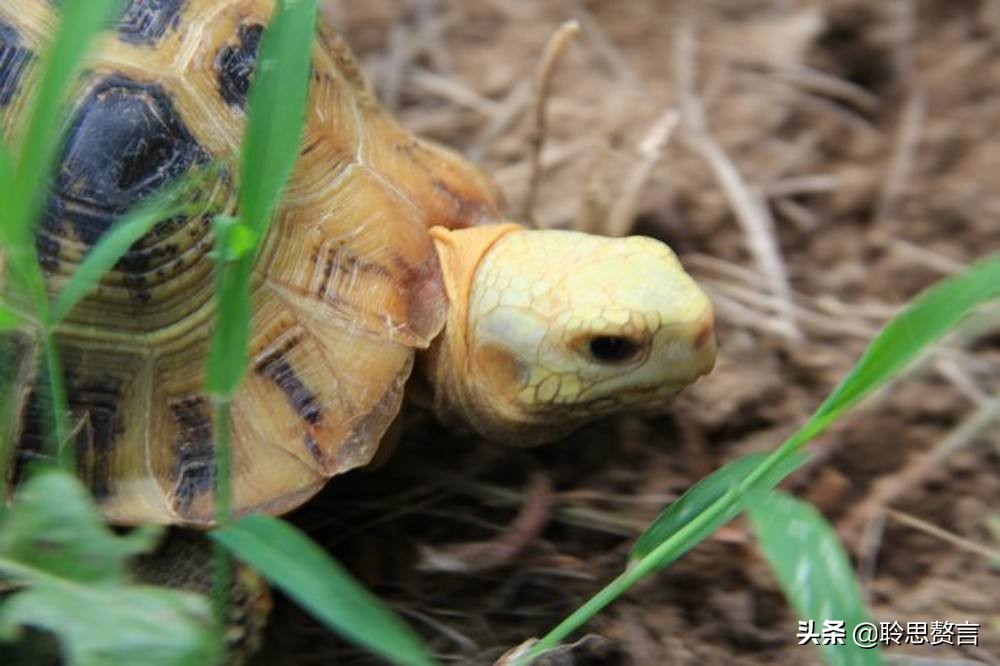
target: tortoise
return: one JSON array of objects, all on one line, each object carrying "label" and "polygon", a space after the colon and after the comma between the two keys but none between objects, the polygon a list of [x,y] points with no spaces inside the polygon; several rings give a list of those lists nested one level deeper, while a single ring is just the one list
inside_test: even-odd
[{"label": "tortoise", "polygon": [[[232,404],[233,513],[285,514],[306,501],[332,477],[370,462],[397,420],[406,394],[446,423],[508,445],[532,445],[559,438],[587,421],[615,411],[661,404],[711,369],[715,358],[712,305],[666,244],[648,237],[607,238],[566,230],[526,228],[505,218],[498,190],[479,169],[446,147],[413,136],[380,107],[343,38],[322,21],[313,46],[309,101],[300,155],[255,265],[249,371]],[[100,41],[71,99],[66,138],[37,231],[37,249],[49,289],[55,293],[117,218],[155,191],[210,162],[227,166],[192,212],[161,222],[134,245],[57,330],[72,418],[83,430],[73,441],[78,469],[108,521],[118,524],[159,523],[201,528],[212,527],[214,455],[211,414],[203,373],[214,313],[211,217],[235,210],[235,174],[256,50],[274,7],[273,0],[130,0]],[[59,3],[34,0],[3,0],[0,4],[0,113],[10,140],[15,117],[35,84],[39,51],[51,34]],[[38,455],[41,427],[35,379],[19,383],[18,458]]]}]

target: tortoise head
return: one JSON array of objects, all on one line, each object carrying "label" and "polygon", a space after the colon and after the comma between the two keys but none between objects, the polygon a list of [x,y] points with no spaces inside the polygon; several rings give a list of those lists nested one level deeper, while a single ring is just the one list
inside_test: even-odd
[{"label": "tortoise head", "polygon": [[659,405],[712,369],[716,354],[712,304],[665,244],[646,237],[608,238],[569,231],[529,230],[509,224],[452,231],[432,229],[452,305],[445,329],[429,353],[427,364],[437,413],[447,421],[460,420],[488,438],[514,444],[532,444],[549,441],[598,416],[620,410]]}]

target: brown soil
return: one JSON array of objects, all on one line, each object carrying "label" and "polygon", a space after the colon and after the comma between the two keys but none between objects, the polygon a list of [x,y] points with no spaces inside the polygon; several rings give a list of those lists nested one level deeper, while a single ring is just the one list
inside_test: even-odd
[{"label": "brown soil", "polygon": [[[769,269],[684,123],[669,140],[627,220],[631,230],[667,240],[717,301],[721,353],[716,373],[685,393],[668,412],[601,422],[559,444],[535,450],[504,450],[444,429],[411,412],[402,448],[385,468],[340,478],[295,518],[414,626],[444,663],[488,664],[510,648],[549,629],[619,572],[637,533],[668,501],[717,466],[741,454],[771,449],[806,419],[895,309],[932,282],[1000,247],[1000,1],[993,0],[805,1],[651,0],[528,2],[521,0],[354,0],[337,3],[330,13],[359,53],[381,96],[412,130],[449,144],[481,162],[505,190],[511,214],[519,214],[531,176],[528,166],[531,121],[522,100],[548,36],[565,18],[580,17],[584,29],[556,71],[536,216],[543,227],[606,228],[605,201],[613,209],[643,153],[642,145],[656,121],[680,103],[678,72],[691,71],[710,133],[754,194],[763,195],[775,221],[762,237],[779,261]],[[815,459],[784,486],[817,504],[847,539],[877,620],[978,622],[980,646],[891,648],[889,655],[991,663],[1000,661],[1000,562],[910,525],[886,508],[920,519],[995,552],[1000,548],[1000,428],[982,428],[940,462],[929,453],[1000,388],[1000,346],[994,309],[991,335],[984,319],[857,410],[814,445]],[[744,523],[738,520],[670,567],[629,592],[586,627],[597,636],[574,652],[576,664],[812,664],[818,653],[795,643],[796,622]],[[418,546],[495,538],[513,521],[527,479],[542,471],[556,488],[554,517],[516,559],[495,571],[462,574],[418,572]],[[363,664],[379,662],[330,636],[288,603],[280,605],[270,652],[296,664]],[[787,272],[793,325],[775,277],[775,265]],[[677,48],[683,32],[694,38],[694,62]]]}]

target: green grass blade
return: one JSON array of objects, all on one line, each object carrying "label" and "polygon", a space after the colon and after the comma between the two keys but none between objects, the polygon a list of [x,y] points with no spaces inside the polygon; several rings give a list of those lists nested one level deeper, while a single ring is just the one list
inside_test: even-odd
[{"label": "green grass blade", "polygon": [[139,206],[117,221],[113,227],[103,234],[98,243],[89,251],[84,260],[54,300],[49,315],[49,327],[53,330],[98,283],[103,275],[114,266],[133,244],[150,231],[155,224],[177,213],[181,207],[177,197],[182,190],[182,186],[175,186],[163,192],[148,198]]},{"label": "green grass blade", "polygon": [[18,193],[15,220],[21,227],[20,242],[30,242],[32,229],[47,189],[44,185],[50,173],[60,145],[65,97],[82,65],[91,42],[111,14],[112,10],[121,6],[121,0],[65,0],[61,5],[61,18],[54,36],[41,58],[41,74],[29,112],[21,119],[26,123],[17,134],[23,138],[17,169],[16,192]]},{"label": "green grass blade", "polygon": [[62,469],[69,471],[73,470],[75,464],[74,449],[70,440],[70,424],[68,398],[65,385],[62,362],[54,335],[46,334],[43,338],[43,350],[45,361],[45,375],[47,379],[49,403],[51,407],[52,426],[51,433],[54,437],[54,441],[50,444],[50,450]]},{"label": "green grass blade", "polygon": [[[248,119],[241,152],[237,219],[217,217],[213,225],[216,266],[216,325],[210,342],[205,385],[215,404],[214,430],[216,439],[215,490],[217,523],[224,528],[230,526],[230,472],[232,457],[229,440],[229,403],[245,372],[251,315],[250,281],[259,244],[264,238],[275,208],[298,155],[308,96],[310,58],[315,36],[317,0],[278,0],[270,22],[262,37],[248,99]],[[217,619],[224,623],[231,570],[227,554],[217,544],[214,561],[213,598]]]},{"label": "green grass blade", "polygon": [[217,256],[216,279],[216,328],[211,339],[206,378],[206,389],[220,400],[226,399],[233,394],[238,386],[246,367],[251,311],[251,302],[248,284],[252,271],[254,254],[245,254],[236,260],[227,260],[223,257],[232,255],[234,251],[230,247],[233,225],[227,223],[228,218],[216,218],[213,228]]},{"label": "green grass blade", "polygon": [[876,666],[884,663],[878,650],[859,647],[852,641],[852,630],[860,623],[871,622],[849,561],[832,528],[813,506],[781,492],[759,494],[749,503],[748,514],[762,552],[770,564],[786,596],[803,620],[815,622],[815,632],[822,635],[825,621],[843,621],[843,644],[819,645],[825,661],[832,666]]},{"label": "green grass blade", "polygon": [[873,387],[900,370],[926,346],[942,336],[955,325],[974,307],[989,300],[1000,297],[1000,255],[995,255],[974,265],[958,276],[942,281],[918,297],[916,301],[902,312],[878,335],[852,370],[817,410],[816,417],[838,412],[857,401]]},{"label": "green grass blade", "polygon": [[72,475],[51,470],[33,473],[19,489],[0,527],[0,566],[7,589],[0,607],[0,640],[9,639],[27,626],[48,630],[63,644],[64,663],[110,666],[143,663],[168,664],[214,664],[208,608],[204,599],[191,593],[132,584],[128,562],[133,556],[153,550],[163,532],[163,527],[141,527],[121,536],[108,527],[86,488]]},{"label": "green grass blade", "polygon": [[875,338],[852,369],[802,427],[782,444],[744,483],[744,490],[786,457],[822,432],[846,411],[867,395],[887,382],[913,360],[928,346],[953,328],[973,309],[991,300],[1000,298],[1000,255],[992,255],[955,276],[940,281],[919,295],[902,311],[889,322]]},{"label": "green grass blade", "polygon": [[13,330],[19,327],[22,323],[21,318],[17,311],[1,303],[0,304],[0,332]]},{"label": "green grass blade", "polygon": [[379,600],[357,582],[318,546],[294,527],[278,519],[254,514],[226,528],[210,532],[211,537],[221,543],[237,557],[252,566],[319,620],[348,639],[398,664],[423,666],[435,663],[417,635]]},{"label": "green grass blade", "polygon": [[[17,209],[20,204],[15,179],[15,162],[10,150],[0,135],[0,298],[10,299],[16,288],[29,284],[31,280],[29,274],[36,261],[35,249],[33,245],[26,247],[22,239],[23,232],[22,225],[19,221]],[[40,272],[35,268],[34,273]]]},{"label": "green grass blade", "polygon": [[262,38],[253,80],[249,94],[248,122],[242,150],[239,196],[239,222],[216,219],[216,251],[219,264],[217,283],[217,325],[210,348],[206,387],[215,396],[229,396],[235,391],[245,371],[250,315],[249,281],[258,244],[264,238],[271,216],[298,155],[308,92],[310,56],[315,34],[316,0],[280,0],[271,21]]},{"label": "green grass blade", "polygon": [[316,0],[281,0],[273,18],[263,36],[249,97],[249,115],[241,163],[239,200],[241,220],[262,236],[299,152],[299,144],[308,94],[311,49],[314,39],[317,8]]},{"label": "green grass blade", "polygon": [[13,203],[16,196],[14,164],[12,156],[8,147],[2,136],[0,136],[0,202],[5,202],[0,208],[0,250],[9,249],[13,238],[12,234],[14,223],[13,213],[14,209]]},{"label": "green grass blade", "polygon": [[[766,459],[769,454],[756,452],[731,461],[697,483],[671,504],[651,523],[635,543],[630,554],[630,560],[634,561],[649,556],[655,548],[745,479],[748,475]],[[808,457],[802,453],[790,457],[758,483],[758,488],[769,490],[807,461]],[[736,516],[743,508],[742,503],[736,503],[714,521],[705,525],[702,532],[694,537],[699,541]],[[659,562],[658,566],[663,567],[682,555],[683,551],[671,553],[669,560]]]}]

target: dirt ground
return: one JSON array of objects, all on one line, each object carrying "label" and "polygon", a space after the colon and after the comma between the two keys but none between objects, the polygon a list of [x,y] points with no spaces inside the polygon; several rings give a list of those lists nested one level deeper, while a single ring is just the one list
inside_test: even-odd
[{"label": "dirt ground", "polygon": [[[340,478],[294,518],[414,626],[444,663],[490,664],[507,649],[548,630],[619,572],[635,537],[665,504],[715,467],[741,454],[771,449],[806,419],[894,310],[930,283],[1000,248],[1000,2],[985,0],[800,1],[792,0],[552,0],[342,0],[329,11],[359,54],[383,101],[414,131],[449,144],[482,164],[504,190],[511,216],[520,216],[531,180],[532,80],[548,37],[563,20],[576,17],[583,29],[555,71],[535,214],[540,226],[651,234],[670,243],[717,303],[720,357],[715,373],[682,395],[668,412],[603,421],[560,443],[535,450],[504,450],[441,428],[419,413],[409,413],[404,445],[384,468]],[[1000,427],[983,425],[1000,389],[1000,317],[996,309],[979,317],[896,384],[863,405],[813,445],[814,459],[784,486],[817,505],[845,536],[877,620],[980,623],[979,647],[905,646],[887,651],[900,663],[1000,663]],[[587,627],[593,637],[573,653],[575,664],[813,664],[818,653],[796,644],[796,622],[743,522],[739,520],[614,604]],[[458,573],[420,571],[426,547],[497,538],[511,527],[533,478],[548,477],[555,491],[550,521],[511,561],[495,570]],[[370,664],[376,660],[335,639],[288,603],[280,603],[268,658],[295,664]],[[737,173],[738,185],[727,190],[719,174]]]}]

